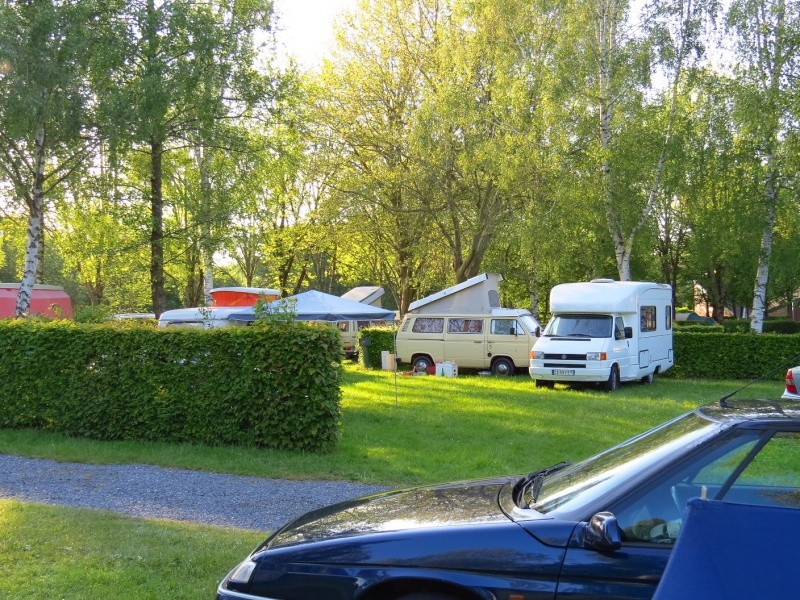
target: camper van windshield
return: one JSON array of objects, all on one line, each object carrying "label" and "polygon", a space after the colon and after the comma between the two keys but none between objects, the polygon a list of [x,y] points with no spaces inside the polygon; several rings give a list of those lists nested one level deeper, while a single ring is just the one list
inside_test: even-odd
[{"label": "camper van windshield", "polygon": [[530,315],[522,315],[520,318],[525,327],[530,334],[537,335],[536,330],[539,325],[535,319]]},{"label": "camper van windshield", "polygon": [[612,337],[613,331],[612,327],[613,321],[611,315],[581,314],[563,314],[553,316],[544,332],[544,336],[605,338]]}]

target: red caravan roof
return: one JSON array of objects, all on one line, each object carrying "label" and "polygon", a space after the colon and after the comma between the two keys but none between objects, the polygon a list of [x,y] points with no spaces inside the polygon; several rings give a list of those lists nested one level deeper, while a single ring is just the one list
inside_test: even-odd
[{"label": "red caravan roof", "polygon": [[255,306],[260,296],[263,296],[265,301],[268,302],[278,299],[281,293],[277,290],[268,288],[238,287],[229,287],[225,288],[216,288],[209,291],[212,298],[212,307],[231,307],[242,306],[246,307]]},{"label": "red caravan roof", "polygon": [[[36,284],[33,291],[29,309],[29,314],[37,314],[54,318],[73,318],[73,312],[72,300],[60,286],[40,285]],[[20,286],[20,283],[0,283],[0,318],[14,317],[16,312],[16,304]]]}]

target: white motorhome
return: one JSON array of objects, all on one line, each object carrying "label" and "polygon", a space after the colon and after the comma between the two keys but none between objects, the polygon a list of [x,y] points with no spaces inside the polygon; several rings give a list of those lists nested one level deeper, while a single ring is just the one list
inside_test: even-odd
[{"label": "white motorhome", "polygon": [[529,310],[500,308],[497,286],[503,277],[496,273],[484,273],[411,304],[398,330],[396,338],[397,360],[402,363],[411,363],[416,370],[432,370],[437,362],[451,361],[461,368],[488,369],[498,375],[510,375],[527,365],[530,348],[539,329],[539,324]]},{"label": "white motorhome", "polygon": [[530,354],[529,372],[537,386],[551,386],[556,382],[571,383],[600,382],[609,390],[617,389],[622,381],[653,382],[658,373],[664,372],[674,364],[673,351],[673,334],[672,290],[670,285],[646,282],[620,282],[608,279],[598,279],[588,282],[560,284],[551,289],[550,300],[551,318],[541,337],[534,344]]}]

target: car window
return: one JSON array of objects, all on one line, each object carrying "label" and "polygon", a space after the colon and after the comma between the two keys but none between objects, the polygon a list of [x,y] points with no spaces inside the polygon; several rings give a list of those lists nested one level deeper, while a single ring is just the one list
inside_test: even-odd
[{"label": "car window", "polygon": [[736,502],[777,507],[800,508],[800,432],[778,432],[763,447],[725,493],[722,499]]},{"label": "car window", "polygon": [[689,499],[701,497],[714,498],[723,490],[726,483],[749,457],[760,440],[760,433],[742,430],[738,435],[713,445],[696,454],[679,468],[646,484],[643,489],[611,508],[623,532],[624,541],[663,544],[674,544],[682,525],[682,516]]},{"label": "car window", "polygon": [[739,503],[778,507],[800,508],[800,432],[778,432],[759,448],[762,436],[756,432],[743,432],[743,434],[698,455],[685,466],[612,509],[622,529],[626,541],[665,544],[673,544],[682,526],[682,516],[687,501],[694,497],[705,497]]},{"label": "car window", "polygon": [[693,445],[716,428],[711,422],[693,413],[689,413],[642,434],[607,451],[548,476],[544,480],[538,497],[530,500],[532,508],[541,513],[570,513],[581,510],[583,506],[593,504],[627,483],[629,479],[637,477],[639,473],[656,471],[663,461],[679,449]]}]

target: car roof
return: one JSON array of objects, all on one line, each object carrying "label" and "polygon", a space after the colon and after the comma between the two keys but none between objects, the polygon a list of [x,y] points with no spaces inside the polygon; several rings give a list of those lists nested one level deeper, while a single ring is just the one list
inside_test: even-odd
[{"label": "car roof", "polygon": [[796,421],[800,425],[800,402],[795,400],[762,399],[723,400],[719,402],[702,406],[696,409],[696,413],[709,420],[717,422],[747,422],[755,424],[765,424],[769,422],[777,422]]}]

